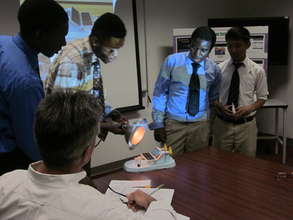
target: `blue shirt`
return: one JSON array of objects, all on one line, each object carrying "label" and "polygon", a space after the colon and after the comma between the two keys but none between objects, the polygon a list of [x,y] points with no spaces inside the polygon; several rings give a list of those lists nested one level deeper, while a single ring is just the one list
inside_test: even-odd
[{"label": "blue shirt", "polygon": [[153,110],[152,112],[153,122],[151,126],[154,129],[164,127],[164,121],[165,117],[179,121],[186,122],[202,121],[207,119],[208,115],[209,103],[211,103],[219,98],[219,91],[221,76],[220,68],[211,60],[207,58],[199,63],[200,65],[197,72],[200,82],[200,95],[199,112],[194,116],[189,115],[186,109],[187,100],[188,98],[189,84],[193,69],[192,64],[194,61],[189,58],[189,52],[184,52],[180,53],[176,53],[168,56],[162,66],[155,85],[152,104],[153,104]]},{"label": "blue shirt", "polygon": [[15,36],[0,36],[0,152],[11,152],[17,147],[21,149],[30,159],[35,160],[41,159],[37,146],[34,140],[33,129],[33,124],[36,110],[40,100],[44,98],[44,93],[41,80],[38,71],[38,60],[37,53],[28,47],[19,34]]}]

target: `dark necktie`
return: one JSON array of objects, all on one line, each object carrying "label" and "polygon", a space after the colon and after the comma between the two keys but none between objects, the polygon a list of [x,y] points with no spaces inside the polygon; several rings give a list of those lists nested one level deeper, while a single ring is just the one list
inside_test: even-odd
[{"label": "dark necktie", "polygon": [[194,116],[198,113],[199,109],[199,104],[200,86],[200,81],[197,72],[199,65],[198,63],[192,63],[193,69],[189,84],[189,88],[187,104],[187,111],[190,115]]},{"label": "dark necktie", "polygon": [[103,109],[104,114],[105,113],[104,111],[105,103],[103,87],[103,83],[102,78],[100,64],[98,59],[97,61],[92,64],[93,66],[93,95],[96,96],[96,97]]},{"label": "dark necktie", "polygon": [[40,82],[43,89],[43,82],[41,78],[40,71],[39,64],[38,62],[36,69],[37,74],[39,79],[40,79]]},{"label": "dark necktie", "polygon": [[232,103],[234,104],[235,108],[238,107],[239,91],[240,80],[239,75],[238,68],[244,63],[233,63],[233,64],[235,68],[232,77],[229,89],[229,93],[228,98],[227,105],[232,105]]}]

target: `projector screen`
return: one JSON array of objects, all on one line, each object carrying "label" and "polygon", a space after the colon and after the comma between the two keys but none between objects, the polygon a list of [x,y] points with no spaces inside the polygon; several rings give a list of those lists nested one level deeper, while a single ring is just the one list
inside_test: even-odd
[{"label": "projector screen", "polygon": [[[67,42],[89,36],[92,26],[97,18],[103,14],[103,13],[110,12],[117,14],[124,22],[127,30],[127,34],[124,46],[119,50],[117,59],[111,63],[106,65],[101,62],[102,66],[102,71],[104,86],[104,91],[106,100],[113,108],[117,108],[121,111],[127,111],[143,109],[142,100],[141,78],[140,71],[137,25],[136,8],[135,0],[57,0],[65,9],[69,18],[69,34],[66,36]],[[54,58],[49,59],[41,54],[39,58],[40,69],[42,80],[45,80],[50,64]],[[20,1],[22,4],[23,0]]]}]

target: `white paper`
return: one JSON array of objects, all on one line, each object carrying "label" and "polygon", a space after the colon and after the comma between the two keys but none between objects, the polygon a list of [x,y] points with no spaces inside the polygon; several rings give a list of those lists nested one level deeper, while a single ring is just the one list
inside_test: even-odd
[{"label": "white paper", "polygon": [[178,212],[176,218],[177,216],[177,220],[190,220],[190,217],[185,216],[179,213]]},{"label": "white paper", "polygon": [[[138,189],[139,189],[149,194],[157,188],[136,188],[134,187],[139,187],[150,186],[151,184],[151,180],[127,181],[129,180],[112,180],[110,183],[110,187],[116,191],[120,193],[125,194],[132,192]],[[174,189],[167,189],[161,188],[161,189],[157,191],[152,195],[156,200],[161,201],[163,200],[169,202],[167,203],[171,204],[174,193]],[[111,196],[125,200],[125,198],[113,192],[109,189],[107,189],[106,194]],[[177,213],[177,216],[176,216],[178,220],[189,220],[190,218],[181,214]],[[142,211],[140,213],[142,215],[146,212]]]},{"label": "white paper", "polygon": [[[133,181],[124,181],[112,180],[110,183],[110,187],[116,191],[123,194],[127,194],[132,192],[138,189],[143,191],[149,194],[157,188],[134,188],[140,186],[142,187],[151,185],[151,180]],[[174,193],[174,189],[167,189],[161,188],[161,189],[157,191],[152,195],[156,200],[161,201],[167,201],[169,205],[170,204],[171,204]],[[107,189],[106,194],[106,195],[110,195],[116,197],[121,197],[121,196],[113,192],[109,189]]]}]

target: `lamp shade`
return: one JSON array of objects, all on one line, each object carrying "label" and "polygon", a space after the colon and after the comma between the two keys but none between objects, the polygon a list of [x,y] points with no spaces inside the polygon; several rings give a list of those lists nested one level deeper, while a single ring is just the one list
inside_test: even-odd
[{"label": "lamp shade", "polygon": [[124,136],[126,141],[130,148],[132,148],[139,143],[140,143],[144,136],[145,132],[145,128],[142,126],[131,125],[129,124],[126,129],[125,132]]}]

